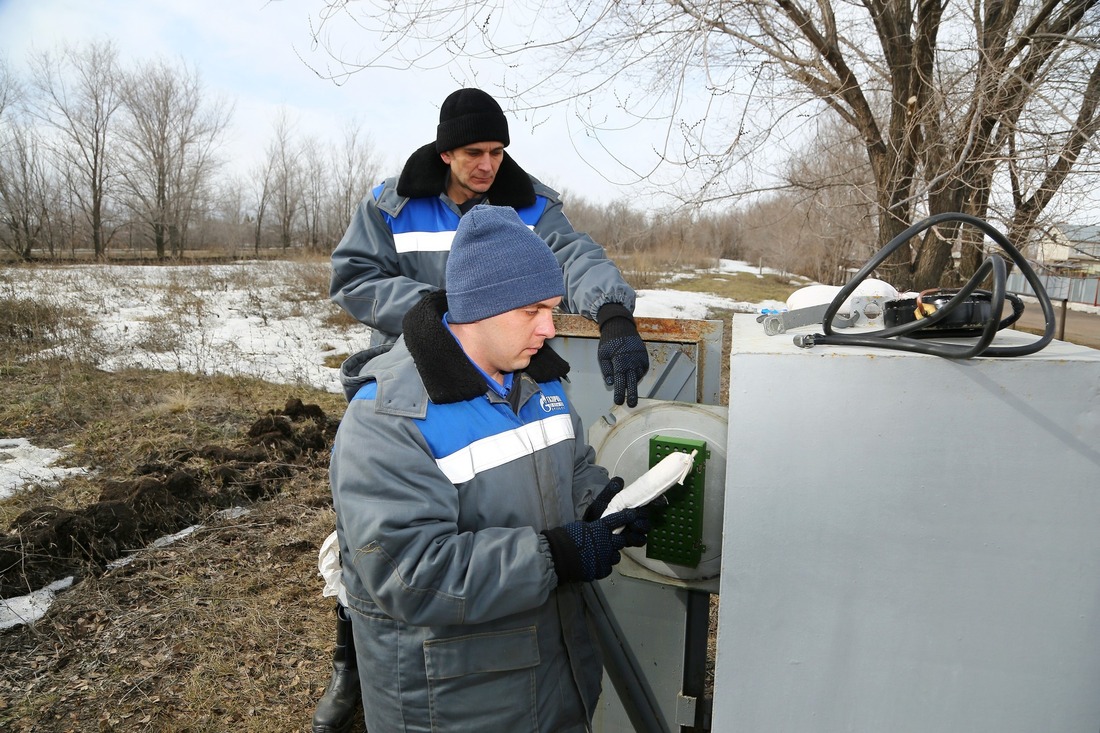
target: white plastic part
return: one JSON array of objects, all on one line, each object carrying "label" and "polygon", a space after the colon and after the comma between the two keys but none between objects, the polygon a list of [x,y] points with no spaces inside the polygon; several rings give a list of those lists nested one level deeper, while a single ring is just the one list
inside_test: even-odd
[{"label": "white plastic part", "polygon": [[830,303],[840,290],[840,286],[835,286],[816,284],[803,287],[795,291],[787,298],[786,305],[789,310],[795,310]]},{"label": "white plastic part", "polygon": [[[791,294],[786,301],[788,310],[795,310],[830,303],[841,290],[841,286],[833,286],[816,284],[803,287]],[[844,302],[838,312],[846,315],[851,312],[851,300],[856,297],[871,298],[880,298],[884,300],[894,300],[898,298],[898,291],[892,286],[884,281],[872,278],[867,278],[860,283]]]},{"label": "white plastic part", "polygon": [[[690,454],[678,451],[672,452],[641,476],[614,496],[602,516],[608,515],[625,509],[643,506],[657,498],[674,485],[682,483],[692,469],[697,450],[693,450]],[[621,527],[614,532],[621,532]]]}]

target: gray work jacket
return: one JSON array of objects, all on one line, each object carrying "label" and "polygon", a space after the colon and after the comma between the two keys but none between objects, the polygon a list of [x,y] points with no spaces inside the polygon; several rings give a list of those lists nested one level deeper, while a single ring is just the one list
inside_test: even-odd
[{"label": "gray work jacket", "polygon": [[349,358],[341,372],[350,401],[332,451],[331,480],[343,565],[343,579],[349,598],[369,731],[507,731],[511,733],[587,731],[600,693],[601,660],[588,628],[579,584],[558,585],[546,539],[539,532],[577,519],[609,479],[583,438],[583,428],[559,383],[569,366],[545,347],[526,370],[515,374],[512,390],[519,390],[518,413],[486,384],[441,322],[446,295],[436,292],[408,314],[401,339]]}]

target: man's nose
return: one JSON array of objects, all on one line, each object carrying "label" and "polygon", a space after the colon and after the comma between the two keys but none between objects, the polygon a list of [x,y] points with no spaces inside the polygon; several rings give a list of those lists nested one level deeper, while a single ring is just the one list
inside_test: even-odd
[{"label": "man's nose", "polygon": [[550,339],[554,337],[556,333],[554,324],[552,311],[546,310],[540,315],[536,333],[541,337],[545,339]]}]

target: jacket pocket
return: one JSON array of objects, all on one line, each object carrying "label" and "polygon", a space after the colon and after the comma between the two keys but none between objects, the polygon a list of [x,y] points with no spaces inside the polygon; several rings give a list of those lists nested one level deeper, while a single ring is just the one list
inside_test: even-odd
[{"label": "jacket pocket", "polygon": [[536,696],[536,669],[540,660],[535,626],[520,629],[472,635],[425,642],[424,653],[429,692],[429,705],[433,731],[440,733],[451,731],[505,731],[521,733],[538,731]]}]

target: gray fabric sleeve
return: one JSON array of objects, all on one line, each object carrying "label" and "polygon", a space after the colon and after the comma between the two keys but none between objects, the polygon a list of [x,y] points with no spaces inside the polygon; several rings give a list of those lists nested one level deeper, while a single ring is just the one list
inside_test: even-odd
[{"label": "gray fabric sleeve", "polygon": [[535,232],[547,242],[563,270],[566,291],[562,310],[582,315],[595,322],[599,307],[609,302],[619,303],[632,312],[635,304],[635,292],[626,282],[617,266],[609,260],[603,248],[587,234],[575,230],[563,211],[561,200],[554,191],[536,182],[536,192],[549,198],[546,209],[534,228]]},{"label": "gray fabric sleeve", "polygon": [[332,275],[329,294],[331,299],[359,321],[392,336],[400,333],[403,317],[425,294],[438,288],[400,274],[400,269],[393,236],[381,214],[372,195],[368,195],[359,205],[342,239],[331,255]]},{"label": "gray fabric sleeve", "polygon": [[330,474],[338,525],[351,558],[345,558],[345,575],[348,561],[371,599],[391,617],[415,625],[477,624],[534,608],[545,602],[557,582],[548,546],[533,527],[489,528],[473,532],[457,532],[458,492],[439,469],[411,419],[376,413],[374,400],[354,400],[347,409],[333,451]]}]

